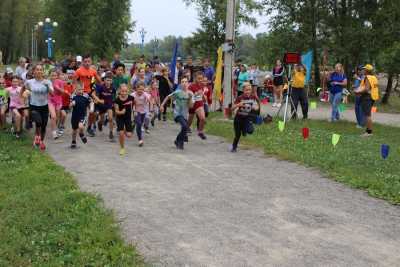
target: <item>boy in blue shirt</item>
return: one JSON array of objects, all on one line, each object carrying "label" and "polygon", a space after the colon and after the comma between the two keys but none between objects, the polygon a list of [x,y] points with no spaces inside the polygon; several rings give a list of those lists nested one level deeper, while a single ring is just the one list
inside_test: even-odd
[{"label": "boy in blue shirt", "polygon": [[79,81],[76,85],[76,89],[75,94],[71,98],[71,103],[70,105],[72,109],[71,124],[73,132],[72,133],[72,139],[71,148],[74,149],[77,147],[76,142],[76,138],[79,129],[79,135],[83,143],[85,144],[87,143],[87,139],[84,134],[84,126],[86,119],[86,112],[89,105],[91,101],[89,100],[91,99],[89,95],[83,91],[83,85]]}]

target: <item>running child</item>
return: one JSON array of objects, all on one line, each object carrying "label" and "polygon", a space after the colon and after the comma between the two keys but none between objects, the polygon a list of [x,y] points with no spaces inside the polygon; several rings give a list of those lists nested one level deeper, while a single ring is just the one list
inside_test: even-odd
[{"label": "running child", "polygon": [[104,85],[98,84],[96,85],[96,89],[93,93],[92,96],[96,104],[96,108],[99,114],[100,118],[98,122],[98,128],[100,132],[102,131],[105,119],[105,115],[108,114],[109,133],[109,137],[110,141],[114,140],[113,129],[113,109],[114,101],[116,94],[116,89],[112,86],[113,80],[113,74],[109,71],[104,78]]},{"label": "running child", "polygon": [[169,100],[175,101],[174,112],[174,118],[175,122],[181,124],[181,130],[177,136],[174,142],[177,148],[177,149],[184,150],[184,143],[187,138],[187,132],[189,128],[188,123],[189,110],[193,105],[193,93],[189,89],[189,83],[187,78],[182,78],[181,83],[177,90],[172,93],[166,97],[160,107],[160,111],[162,112],[164,111],[164,107]]},{"label": "running child", "polygon": [[6,129],[6,112],[8,108],[8,100],[9,96],[8,92],[5,88],[5,79],[0,77],[0,130],[2,130]]},{"label": "running child", "polygon": [[153,111],[151,120],[151,124],[154,128],[155,124],[155,120],[158,115],[159,113],[160,115],[160,99],[159,88],[159,84],[158,80],[154,78],[152,82],[150,92],[153,109]]},{"label": "running child", "polygon": [[22,94],[25,99],[29,99],[29,108],[31,115],[32,120],[35,124],[35,130],[34,147],[38,147],[42,150],[45,150],[46,148],[44,141],[46,133],[46,129],[48,121],[49,114],[48,101],[48,95],[54,92],[52,84],[48,79],[44,79],[44,71],[43,66],[39,64],[33,68],[33,74],[34,78],[26,81],[24,86],[22,90]]},{"label": "running child", "polygon": [[236,152],[241,135],[245,136],[254,132],[254,127],[251,120],[251,115],[252,111],[256,111],[259,110],[259,106],[258,101],[256,96],[252,94],[252,85],[248,82],[243,83],[243,94],[237,98],[232,108],[234,110],[238,109],[236,115],[234,119],[234,129],[235,135],[234,140],[232,146],[230,150],[232,152]]},{"label": "running child", "polygon": [[204,133],[205,119],[206,119],[205,114],[204,105],[206,101],[206,99],[204,95],[203,73],[199,71],[200,72],[196,72],[195,77],[196,82],[191,84],[188,89],[193,92],[194,96],[193,97],[193,102],[194,102],[193,106],[189,111],[189,132],[195,116],[195,114],[199,121],[198,132],[198,136],[203,140],[207,139]]},{"label": "running child", "polygon": [[64,84],[64,90],[62,96],[62,106],[60,114],[59,130],[60,134],[64,134],[65,126],[65,122],[68,114],[70,110],[70,107],[71,97],[74,91],[74,86],[72,82],[74,71],[72,70],[67,70],[66,78],[66,80]]},{"label": "running child", "polygon": [[22,89],[20,86],[20,81],[18,77],[17,76],[13,76],[12,81],[12,83],[11,87],[6,88],[7,91],[10,98],[9,108],[12,115],[13,124],[13,128],[15,132],[15,136],[18,140],[20,138],[22,130],[23,119],[25,116],[26,111],[25,109],[26,107],[23,99],[21,93]]},{"label": "running child", "polygon": [[60,114],[62,106],[62,97],[64,90],[64,81],[61,80],[56,70],[52,70],[50,73],[50,80],[52,83],[54,89],[54,93],[49,96],[49,102],[50,124],[52,132],[52,136],[55,140],[62,136],[61,132],[57,130],[57,124],[60,120]]},{"label": "running child", "polygon": [[132,123],[132,110],[134,99],[134,97],[128,94],[128,86],[122,83],[119,89],[119,93],[115,101],[114,106],[116,116],[117,130],[119,132],[120,152],[121,156],[125,155],[125,136],[131,139],[133,130]]},{"label": "running child", "polygon": [[85,144],[87,143],[87,139],[84,134],[84,126],[86,119],[87,107],[88,109],[91,99],[87,93],[84,93],[84,91],[82,83],[78,82],[76,86],[75,94],[71,98],[71,102],[70,106],[72,109],[71,123],[72,129],[72,138],[71,149],[75,149],[77,146],[76,139],[79,130],[79,135],[82,142]]},{"label": "running child", "polygon": [[136,86],[136,90],[132,95],[134,98],[135,117],[136,133],[139,140],[139,144],[138,142],[139,147],[142,147],[144,143],[143,138],[143,132],[142,128],[145,121],[146,113],[146,109],[150,109],[150,95],[145,92],[145,85],[143,82],[139,82]]}]

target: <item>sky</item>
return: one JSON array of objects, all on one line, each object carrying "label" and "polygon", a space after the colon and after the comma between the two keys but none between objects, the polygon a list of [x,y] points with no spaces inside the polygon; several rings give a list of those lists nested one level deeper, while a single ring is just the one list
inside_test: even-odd
[{"label": "sky", "polygon": [[[129,37],[130,42],[140,43],[141,39],[139,33],[140,29],[144,28],[146,33],[145,38],[145,43],[155,38],[161,39],[167,35],[171,35],[187,37],[199,27],[199,22],[196,9],[192,6],[188,7],[184,4],[182,0],[131,0],[131,12],[133,20],[136,21],[135,31]],[[241,33],[250,33],[254,35],[258,33],[266,31],[265,20],[260,16],[256,15],[260,25],[258,28],[243,26],[240,30]]]}]

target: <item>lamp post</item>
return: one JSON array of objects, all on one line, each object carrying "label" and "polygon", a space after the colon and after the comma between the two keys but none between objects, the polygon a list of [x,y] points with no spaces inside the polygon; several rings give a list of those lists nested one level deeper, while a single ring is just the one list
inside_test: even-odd
[{"label": "lamp post", "polygon": [[159,43],[159,40],[155,37],[153,41],[154,49],[153,53],[153,57],[157,55]]},{"label": "lamp post", "polygon": [[143,55],[144,52],[144,42],[145,36],[147,32],[143,29],[145,28],[142,28],[139,32],[141,39],[141,51]]},{"label": "lamp post", "polygon": [[44,22],[40,21],[38,24],[39,27],[43,27],[43,31],[44,31],[46,37],[45,41],[47,44],[48,58],[52,58],[53,56],[53,45],[55,42],[54,38],[53,40],[52,38],[52,34],[54,30],[54,28],[58,27],[58,23],[55,21],[51,23],[51,19],[46,17]]}]

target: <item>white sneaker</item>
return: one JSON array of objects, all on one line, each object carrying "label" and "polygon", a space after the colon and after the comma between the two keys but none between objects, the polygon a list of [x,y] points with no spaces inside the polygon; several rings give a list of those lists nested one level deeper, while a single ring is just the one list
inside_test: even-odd
[{"label": "white sneaker", "polygon": [[279,103],[275,106],[279,108],[281,107],[281,103]]},{"label": "white sneaker", "polygon": [[276,107],[277,105],[278,104],[274,103],[273,102],[272,107]]},{"label": "white sneaker", "polygon": [[54,140],[58,139],[59,137],[58,133],[56,132],[58,131],[53,131],[52,134]]}]

